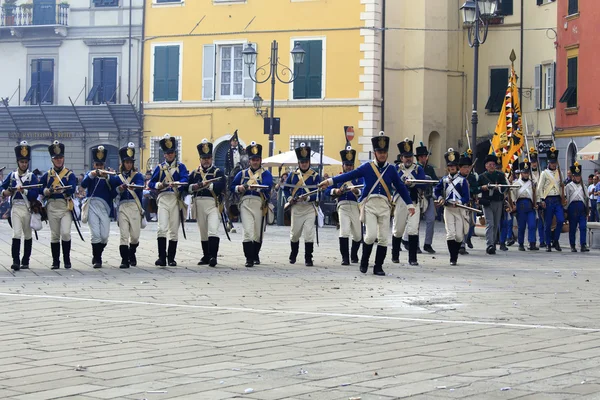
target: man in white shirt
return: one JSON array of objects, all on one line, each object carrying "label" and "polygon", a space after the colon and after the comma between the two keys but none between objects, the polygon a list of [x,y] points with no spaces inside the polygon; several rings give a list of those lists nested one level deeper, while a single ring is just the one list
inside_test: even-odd
[{"label": "man in white shirt", "polygon": [[588,177],[588,185],[587,189],[590,201],[590,209],[589,222],[599,222],[597,207],[597,197],[595,194],[595,188],[599,181],[597,176],[590,174]]}]

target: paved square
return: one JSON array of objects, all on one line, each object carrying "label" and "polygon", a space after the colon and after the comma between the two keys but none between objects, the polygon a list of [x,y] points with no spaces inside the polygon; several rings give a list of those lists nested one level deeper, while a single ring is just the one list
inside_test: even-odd
[{"label": "paved square", "polygon": [[46,227],[34,245],[30,271],[10,271],[10,228],[2,221],[0,257],[0,338],[0,398],[23,400],[66,399],[292,399],[467,399],[600,399],[600,331],[598,250],[587,254],[528,252],[511,251],[493,256],[484,255],[484,242],[476,238],[470,256],[460,256],[458,267],[449,267],[442,224],[437,225],[434,246],[438,254],[420,256],[421,267],[408,267],[406,250],[400,254],[405,264],[395,265],[386,259],[386,278],[359,274],[357,265],[340,267],[336,229],[322,228],[313,268],[288,264],[289,228],[268,227],[259,267],[244,269],[240,233],[233,233],[231,244],[223,239],[217,268],[196,265],[201,255],[196,224],[187,224],[188,240],[181,240],[175,268],[154,267],[156,255],[155,223],[143,230],[137,268],[119,270],[118,229],[113,224],[102,270],[92,270],[88,228],[84,227],[86,243],[73,239],[72,270],[50,271],[49,231]]}]

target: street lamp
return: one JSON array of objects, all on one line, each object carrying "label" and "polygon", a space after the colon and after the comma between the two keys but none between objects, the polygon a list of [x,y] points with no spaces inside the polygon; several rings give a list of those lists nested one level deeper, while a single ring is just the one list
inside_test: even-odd
[{"label": "street lamp", "polygon": [[256,111],[256,115],[264,116],[262,117],[267,119],[269,115],[267,107],[263,111],[263,108],[262,110],[263,100],[259,93],[256,93],[255,97],[253,99],[253,104]]},{"label": "street lamp", "polygon": [[[269,126],[269,156],[273,156],[274,148],[273,122],[274,116],[275,94],[275,87],[276,79],[285,84],[291,84],[296,79],[298,69],[295,67],[304,63],[305,52],[298,42],[291,52],[292,59],[295,66],[293,72],[289,67],[279,62],[278,51],[278,42],[274,40],[271,47],[271,55],[267,63],[259,67],[252,74],[252,67],[256,64],[257,52],[252,44],[247,44],[246,48],[242,51],[243,59],[248,69],[248,73],[250,77],[255,83],[260,84],[264,83],[271,79],[271,96]],[[262,98],[257,94],[253,100],[253,104],[258,114],[262,115],[262,110],[260,110],[262,103]],[[257,79],[259,72],[264,75],[268,76],[263,80]],[[290,75],[290,79],[281,79],[288,74]],[[281,65],[281,72],[278,72],[279,65]],[[268,75],[265,67],[269,66]]]},{"label": "street lamp", "polygon": [[477,141],[477,134],[478,116],[477,111],[478,87],[479,45],[485,43],[487,38],[489,23],[489,19],[495,16],[497,5],[497,0],[467,0],[460,9],[463,13],[463,19],[464,25],[468,26],[468,45],[474,49],[474,68],[473,77],[474,81],[473,92],[471,142],[473,147],[473,151],[476,151]]}]

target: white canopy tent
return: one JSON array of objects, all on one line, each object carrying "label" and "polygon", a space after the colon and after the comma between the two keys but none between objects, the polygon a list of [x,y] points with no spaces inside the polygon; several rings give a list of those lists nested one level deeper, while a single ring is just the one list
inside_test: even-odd
[{"label": "white canopy tent", "polygon": [[[262,160],[262,166],[269,168],[277,168],[291,166],[297,166],[298,163],[295,151],[290,151],[281,153],[271,157],[266,158]],[[342,162],[327,156],[323,155],[323,165],[342,165]],[[320,165],[321,159],[321,154],[317,152],[312,152],[311,157],[311,165],[316,166]]]},{"label": "white canopy tent", "polygon": [[583,161],[590,161],[596,163],[600,160],[600,136],[598,136],[584,147],[578,151],[577,156],[578,160]]}]

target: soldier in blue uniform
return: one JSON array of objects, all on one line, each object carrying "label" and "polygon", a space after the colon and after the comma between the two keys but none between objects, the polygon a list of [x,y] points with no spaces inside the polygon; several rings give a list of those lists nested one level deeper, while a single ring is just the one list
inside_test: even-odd
[{"label": "soldier in blue uniform", "polygon": [[[326,189],[325,194],[330,196],[336,199],[336,210],[338,214],[340,227],[339,238],[340,253],[342,257],[342,261],[341,265],[350,265],[350,262],[354,263],[358,263],[358,252],[362,238],[362,227],[360,221],[360,217],[358,199],[362,193],[361,189],[357,188],[349,189],[353,186],[362,185],[364,181],[362,177],[353,180],[331,186]],[[355,169],[356,151],[349,146],[340,152],[342,162],[343,174],[351,171]],[[350,240],[352,240],[352,244],[350,249]]]},{"label": "soldier in blue uniform", "polygon": [[587,231],[587,218],[589,211],[589,196],[587,191],[587,187],[583,185],[581,175],[582,169],[577,161],[570,168],[572,179],[566,186],[565,190],[567,203],[568,204],[567,211],[569,223],[569,237],[571,252],[577,252],[575,243],[577,230],[579,228],[581,252],[589,252],[586,239]]},{"label": "soldier in blue uniform", "polygon": [[478,181],[478,185],[480,189],[480,197],[479,202],[483,207],[484,214],[486,222],[486,250],[487,254],[496,254],[496,244],[504,210],[504,194],[508,188],[492,186],[498,184],[509,185],[503,172],[497,170],[498,158],[497,154],[488,154],[485,159],[485,164],[486,172],[480,175]]},{"label": "soldier in blue uniform", "polygon": [[[185,217],[182,210],[187,208],[181,196],[187,191],[188,171],[184,164],[176,160],[176,154],[178,143],[176,139],[167,133],[160,141],[160,145],[163,152],[165,160],[155,168],[148,186],[158,191],[157,203],[158,207],[158,227],[157,234],[158,258],[154,264],[158,266],[166,266],[168,261],[168,266],[177,266],[175,259],[178,241],[179,225],[184,222]],[[167,234],[169,240],[167,249]]]},{"label": "soldier in blue uniform", "polygon": [[243,235],[243,249],[246,260],[245,267],[249,268],[260,264],[260,260],[259,255],[262,244],[262,233],[265,227],[271,188],[273,184],[273,178],[270,172],[262,167],[262,145],[252,141],[246,149],[249,159],[250,167],[239,172],[234,178],[230,187],[230,191],[239,195],[241,199],[239,204],[240,214],[242,219]]},{"label": "soldier in blue uniform", "polygon": [[144,176],[134,168],[135,156],[135,144],[131,142],[126,146],[119,148],[119,155],[121,162],[119,174],[111,178],[111,184],[115,190],[118,203],[118,210],[117,217],[120,234],[120,239],[119,250],[121,257],[121,261],[120,268],[124,269],[137,265],[136,251],[139,244],[140,233],[142,226],[147,222],[143,219],[144,211],[142,204],[143,187],[145,183]]},{"label": "soldier in blue uniform", "polygon": [[291,209],[291,216],[290,239],[291,250],[289,260],[291,264],[295,264],[299,249],[299,240],[303,235],[305,243],[305,266],[313,266],[313,255],[316,227],[318,192],[308,196],[302,196],[312,191],[316,191],[317,187],[321,180],[317,172],[310,168],[311,148],[303,143],[295,150],[298,161],[298,168],[289,175],[285,183],[284,194]]},{"label": "soldier in blue uniform", "polygon": [[[31,204],[36,201],[38,194],[38,189],[34,188],[24,189],[23,186],[37,185],[38,181],[37,176],[28,170],[31,154],[31,148],[26,141],[22,141],[19,145],[14,148],[17,162],[17,169],[7,175],[2,184],[3,194],[4,197],[10,197],[11,207],[10,215],[13,233],[11,253],[13,261],[10,268],[16,271],[29,268],[29,262],[32,249],[32,229],[30,225],[31,221]],[[22,236],[24,240],[23,260],[20,259],[20,247]]]},{"label": "soldier in blue uniform", "polygon": [[372,137],[371,141],[375,154],[375,160],[364,164],[352,171],[321,182],[320,187],[325,188],[330,185],[342,183],[362,177],[365,184],[360,198],[361,220],[365,225],[366,230],[364,239],[362,256],[360,266],[360,271],[365,274],[368,270],[369,260],[375,240],[378,241],[373,272],[376,276],[384,276],[383,264],[386,256],[389,232],[389,223],[393,205],[390,185],[394,187],[408,206],[408,213],[411,215],[415,213],[415,208],[407,188],[401,180],[395,168],[387,162],[389,147],[389,139],[382,130],[379,136]]},{"label": "soldier in blue uniform", "polygon": [[[562,251],[559,243],[560,235],[564,221],[564,205],[562,201],[563,188],[558,169],[558,155],[559,151],[552,146],[547,153],[548,163],[547,169],[542,172],[537,187],[537,193],[541,201],[540,205],[544,210],[545,222],[544,220],[546,244],[546,251],[551,252],[553,247],[558,251]],[[556,220],[556,227],[554,231],[554,236],[552,236],[552,221],[555,216]]]},{"label": "soldier in blue uniform", "polygon": [[[538,155],[537,151],[533,146],[529,150],[529,159],[531,163],[531,171],[530,175],[532,183],[537,189],[537,185],[540,179],[541,171],[539,170]],[[538,204],[537,210],[536,223],[540,244],[540,248],[546,247],[545,234],[544,217],[543,208]],[[539,194],[537,198],[539,202]]]},{"label": "soldier in blue uniform", "polygon": [[[401,161],[397,166],[397,171],[403,183],[408,187],[413,206],[415,207],[415,214],[409,214],[407,206],[400,201],[395,208],[392,230],[392,263],[399,263],[399,253],[403,235],[406,229],[408,237],[408,258],[409,264],[414,266],[418,265],[417,255],[419,244],[419,224],[420,216],[419,191],[425,189],[426,185],[410,183],[409,180],[413,179],[422,180],[426,179],[423,168],[414,162],[413,145],[412,141],[407,138],[402,142],[397,144],[401,157]],[[400,193],[396,192],[394,195],[394,203],[396,203]]]},{"label": "soldier in blue uniform", "polygon": [[[478,179],[478,175],[473,171],[472,150],[467,148],[467,151],[462,154],[459,160],[459,172],[467,181],[469,185],[470,199],[469,205],[473,205],[475,203],[473,200],[476,196],[478,192],[478,187],[477,183]],[[468,222],[469,228],[465,235],[460,247],[459,252],[460,255],[467,255],[469,254],[465,247],[473,248],[471,238],[474,233],[475,221],[476,215],[473,213],[468,213]]]},{"label": "soldier in blue uniform", "polygon": [[108,242],[110,230],[110,215],[112,214],[113,202],[113,188],[110,182],[110,176],[104,171],[106,159],[108,155],[108,151],[103,145],[91,149],[93,161],[93,169],[86,174],[81,183],[81,186],[86,189],[86,204],[88,216],[88,223],[91,235],[92,257],[92,262],[93,268],[102,268],[102,254]]},{"label": "soldier in blue uniform", "polygon": [[52,159],[53,168],[52,168],[42,176],[40,182],[43,186],[43,194],[46,201],[46,207],[51,234],[50,239],[52,259],[52,265],[51,269],[60,269],[60,253],[62,245],[64,268],[71,269],[70,251],[71,249],[71,224],[73,220],[73,213],[74,205],[72,197],[77,185],[77,177],[72,171],[64,167],[64,163],[65,145],[56,140],[47,148]]},{"label": "soldier in blue uniform", "polygon": [[468,181],[463,175],[458,172],[458,165],[470,165],[470,158],[460,156],[458,152],[450,148],[444,156],[446,160],[448,174],[441,179],[434,189],[434,196],[437,200],[438,205],[444,205],[444,218],[447,235],[446,236],[447,244],[450,256],[450,265],[456,266],[461,244],[465,235],[468,231],[470,222],[470,212],[464,209],[457,207],[457,205],[467,205],[470,200],[470,194]]},{"label": "soldier in blue uniform", "polygon": [[[431,185],[427,185],[423,190],[422,196],[424,196],[424,200],[427,204],[425,212],[421,211],[426,225],[425,232],[425,236],[423,250],[424,251],[430,254],[435,254],[435,251],[432,246],[434,232],[436,211],[433,202],[433,197],[432,195],[433,191]],[[429,159],[430,153],[427,147],[421,141],[419,146],[416,149],[416,155],[419,166],[423,167],[426,179],[440,181],[433,166],[428,163]]]},{"label": "soldier in blue uniform", "polygon": [[220,241],[218,234],[218,229],[222,219],[223,206],[222,199],[222,194],[226,184],[223,171],[213,165],[213,144],[204,138],[197,148],[200,159],[200,166],[191,173],[189,179],[189,193],[193,196],[192,209],[193,216],[197,221],[200,233],[203,256],[197,265],[208,265],[214,268],[217,264],[217,259]]},{"label": "soldier in blue uniform", "polygon": [[513,201],[515,201],[518,230],[518,235],[519,251],[526,251],[524,244],[525,236],[525,229],[528,229],[528,234],[529,250],[536,251],[540,249],[536,246],[536,212],[537,204],[536,189],[531,179],[531,164],[527,158],[519,164],[520,178],[512,184],[519,186],[518,188],[511,189],[511,194]]}]

